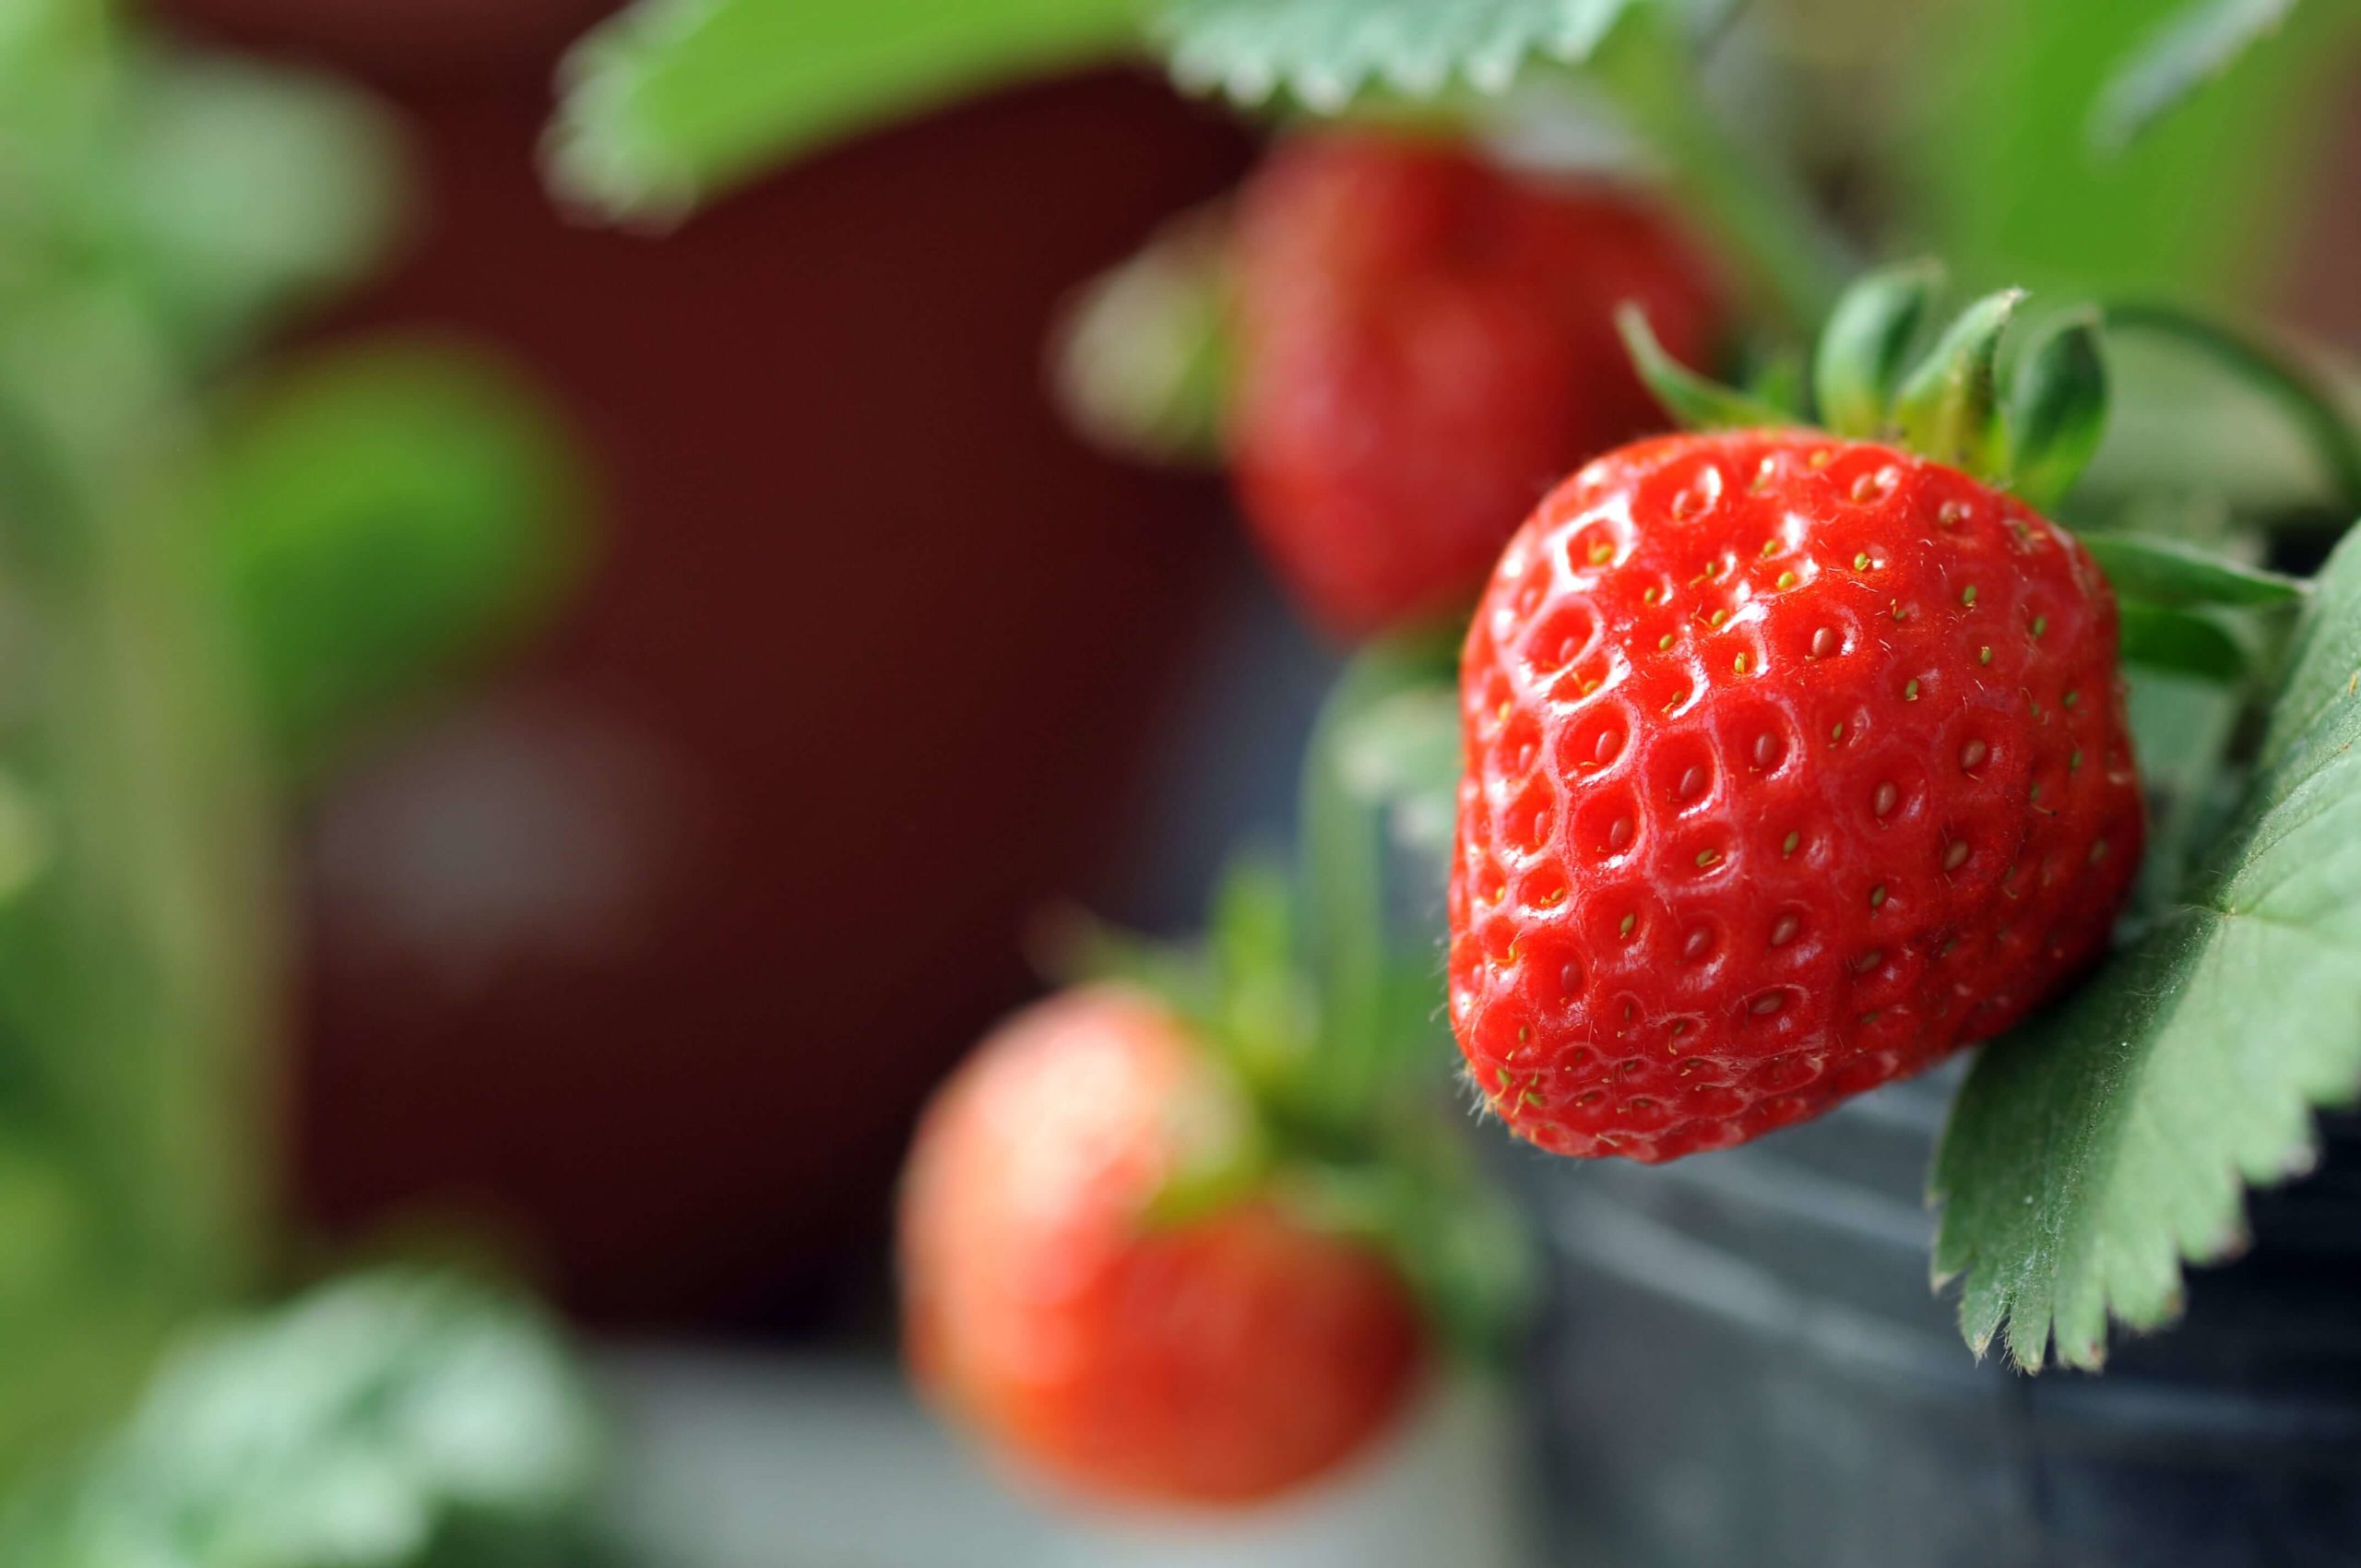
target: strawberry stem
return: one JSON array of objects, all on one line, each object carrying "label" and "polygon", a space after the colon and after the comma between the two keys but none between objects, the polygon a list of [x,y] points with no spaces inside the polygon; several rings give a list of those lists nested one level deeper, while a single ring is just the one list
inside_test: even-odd
[{"label": "strawberry stem", "polygon": [[1412,685],[1436,679],[1455,655],[1455,646],[1407,635],[1372,646],[1353,661],[1332,692],[1314,728],[1304,763],[1300,799],[1306,967],[1317,990],[1318,1042],[1310,1075],[1318,1091],[1317,1111],[1347,1129],[1362,1121],[1397,1077],[1394,1047],[1403,1040],[1388,980],[1393,971],[1386,918],[1384,807],[1355,789],[1344,756],[1346,738],[1361,714]]}]

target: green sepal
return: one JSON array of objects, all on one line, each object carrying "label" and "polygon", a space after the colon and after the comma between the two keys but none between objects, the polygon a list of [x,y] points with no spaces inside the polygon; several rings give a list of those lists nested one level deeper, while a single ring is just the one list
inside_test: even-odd
[{"label": "green sepal", "polygon": [[1258,1099],[1284,1102],[1301,1096],[1317,1016],[1310,985],[1302,973],[1297,892],[1286,869],[1275,861],[1251,855],[1233,860],[1215,893],[1207,938],[1213,1011],[1208,1026],[1220,1043],[1222,1054]]},{"label": "green sepal", "polygon": [[1421,1304],[1430,1324],[1450,1351],[1471,1365],[1506,1370],[1538,1295],[1540,1272],[1534,1239],[1515,1210],[1483,1180],[1446,1125],[1397,1129],[1379,1158],[1361,1162],[1305,1164],[1282,1172],[1272,1183],[1273,1195],[1295,1218],[1312,1229],[1361,1241],[1384,1253]]},{"label": "green sepal", "polygon": [[1821,422],[1834,434],[1868,438],[1886,434],[1894,393],[1944,279],[1941,267],[1929,259],[1885,268],[1862,277],[1841,297],[1820,338],[1813,366],[1813,384]]},{"label": "green sepal", "polygon": [[1783,350],[1765,356],[1744,379],[1744,391],[1755,401],[1780,413],[1787,423],[1803,424],[1810,421],[1810,405],[1806,365],[1802,356],[1793,350]]},{"label": "green sepal", "polygon": [[1216,1015],[1216,989],[1201,955],[1181,945],[1157,941],[1113,926],[1083,910],[1068,908],[1048,912],[1034,922],[1025,945],[1034,968],[1062,985],[1113,984],[1146,993],[1192,1027],[1210,1028]]},{"label": "green sepal", "polygon": [[2024,292],[2011,288],[1987,296],[1966,308],[1903,384],[1893,407],[1893,419],[1904,441],[1920,455],[1987,479],[1999,476],[2002,464],[2004,444],[1998,416],[1995,366],[1999,342]]},{"label": "green sepal", "polygon": [[1216,887],[1203,944],[1164,942],[1121,930],[1080,910],[1062,910],[1039,925],[1030,944],[1038,969],[1065,984],[1111,983],[1146,992],[1187,1026],[1214,1061],[1257,1103],[1289,1109],[1303,1097],[1316,1018],[1312,996],[1301,967],[1295,891],[1283,866],[1249,853],[1232,860]]},{"label": "green sepal", "polygon": [[2107,386],[2097,313],[2081,310],[2052,325],[2021,354],[2006,412],[2009,470],[2016,493],[2034,509],[2047,513],[2070,491],[2096,450],[2106,425]]},{"label": "green sepal", "polygon": [[2250,649],[2229,628],[2201,612],[2126,599],[2119,603],[2119,652],[2123,661],[2162,671],[2225,683],[2244,680],[2254,663]]},{"label": "green sepal", "polygon": [[1797,423],[1793,416],[1766,402],[1698,374],[1674,359],[1656,339],[1642,308],[1628,301],[1617,309],[1616,323],[1637,373],[1657,402],[1686,430],[1784,427]]},{"label": "green sepal", "polygon": [[1139,1211],[1138,1225],[1148,1229],[1181,1229],[1257,1198],[1270,1187],[1276,1168],[1272,1142],[1252,1117],[1240,1115],[1216,1135],[1199,1135],[1200,1147],[1185,1149],[1179,1164],[1148,1197]]}]

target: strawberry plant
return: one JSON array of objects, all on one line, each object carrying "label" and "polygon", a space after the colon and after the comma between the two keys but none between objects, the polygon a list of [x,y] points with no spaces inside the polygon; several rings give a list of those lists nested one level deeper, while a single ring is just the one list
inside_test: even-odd
[{"label": "strawberry plant", "polygon": [[[1074,0],[923,8],[873,31],[849,1],[645,0],[579,52],[552,146],[560,188],[621,219],[673,219],[699,196],[883,114],[998,77],[1148,47],[1181,82],[1289,125],[1233,215],[1199,215],[1090,291],[1062,340],[1062,386],[1092,433],[1167,458],[1228,461],[1253,522],[1317,617],[1349,633],[1447,613],[1479,535],[1508,542],[1465,636],[1458,681],[1404,680],[1335,721],[1320,751],[1352,794],[1437,854],[1455,814],[1447,1007],[1480,1098],[1514,1133],[1560,1153],[1665,1158],[1750,1140],[1981,1040],[1928,1179],[1942,1214],[1933,1260],[1977,1354],[2001,1337],[2017,1366],[2101,1364],[2111,1321],[2153,1329],[2180,1308],[2185,1268],[2236,1251],[2247,1187],[2300,1176],[2317,1158],[2316,1113],[2361,1096],[2361,875],[2347,759],[2361,703],[2361,568],[2338,538],[2361,512],[2361,448],[2345,371],[2182,303],[2229,292],[2247,241],[2288,228],[2272,195],[2324,115],[2357,31],[2338,7],[2217,0],[2109,8],[2014,4],[1928,70],[1957,87],[1891,148],[1824,101],[1768,129],[1735,126],[1711,76],[1771,22],[1702,0]],[[1563,300],[1602,253],[1519,248],[1532,146],[1569,113],[1618,127],[1604,163],[1703,239],[1726,288],[1726,387],[1679,363],[1709,358],[1691,304],[1653,303],[1630,334],[1640,372],[1693,432],[1604,453],[1616,421],[1562,417],[1622,376],[1565,349]],[[1926,269],[1866,270],[1856,257],[1928,241],[1986,296],[1937,333]],[[1439,270],[1389,218],[1465,199]],[[1856,133],[1847,162],[1799,179],[1816,114]],[[1388,185],[1369,148],[1417,138],[1429,185]],[[1319,176],[1358,157],[1369,167],[1331,217]],[[1382,896],[1367,876],[1321,886],[1333,906]],[[1601,288],[1644,298],[1656,279],[1644,266]]]}]

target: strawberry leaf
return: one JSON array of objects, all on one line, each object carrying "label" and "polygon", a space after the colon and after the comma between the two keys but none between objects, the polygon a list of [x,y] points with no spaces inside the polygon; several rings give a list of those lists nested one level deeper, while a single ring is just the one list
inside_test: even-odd
[{"label": "strawberry leaf", "polygon": [[551,180],[564,195],[606,216],[659,221],[676,216],[709,192],[836,137],[1015,77],[1118,52],[1137,35],[1137,0],[642,0],[591,32],[565,63],[563,100],[551,141]]},{"label": "strawberry leaf", "polygon": [[2177,541],[2138,535],[2094,532],[2081,540],[2119,594],[2161,605],[2257,606],[2289,602],[2301,597],[2305,586],[2300,579],[2238,563]]},{"label": "strawberry leaf", "polygon": [[2255,663],[2248,647],[2231,628],[2202,612],[2163,605],[2126,597],[2120,600],[2120,656],[2124,662],[2155,671],[2224,683],[2236,682],[2247,675]]},{"label": "strawberry leaf", "polygon": [[2183,1264],[2220,1260],[2242,1243],[2244,1188],[2305,1173],[2318,1155],[2312,1111],[2361,1097],[2361,533],[2332,555],[2301,616],[2249,784],[2228,826],[2144,934],[2056,1008],[1985,1051],[1963,1089],[1937,1158],[1931,1188],[1944,1206],[1935,1258],[1938,1276],[1962,1277],[1962,1331],[1979,1353],[2005,1327],[2009,1354],[2029,1371],[2048,1358],[2088,1369],[2103,1362],[2109,1317],[2142,1329],[2166,1322],[2181,1304]]},{"label": "strawberry leaf", "polygon": [[1334,112],[1368,89],[1383,89],[1424,100],[1463,84],[1489,95],[1505,90],[1524,65],[1536,59],[1572,65],[1586,62],[1623,16],[1639,6],[1657,6],[1703,22],[1725,10],[1723,0],[1171,0],[1152,30],[1168,50],[1176,79],[1194,90],[1219,90],[1249,105],[1286,91],[1318,112]]},{"label": "strawberry leaf", "polygon": [[2093,113],[2088,134],[2093,146],[2103,152],[2120,153],[2153,125],[2235,64],[2248,51],[2276,31],[2294,10],[2296,0],[2193,0],[2173,15],[2121,65],[2105,89]]}]

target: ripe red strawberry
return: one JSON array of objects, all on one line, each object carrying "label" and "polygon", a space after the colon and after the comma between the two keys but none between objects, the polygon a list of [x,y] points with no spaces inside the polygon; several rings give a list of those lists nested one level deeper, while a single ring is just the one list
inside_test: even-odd
[{"label": "ripe red strawberry", "polygon": [[917,1379],[1007,1454],[1090,1493],[1169,1503],[1238,1503],[1267,1497],[1332,1468],[1380,1433],[1413,1388],[1423,1341],[1412,1303],[1391,1267],[1372,1252],[1303,1228],[1266,1203],[1246,1200],[1208,1217],[1158,1229],[1144,1222],[1143,1207],[1201,1145],[1230,1135],[1239,1111],[1180,1025],[1157,1004],[1124,991],[1069,992],[1006,1022],[939,1095],[919,1130],[903,1191],[900,1236],[908,1357]]},{"label": "ripe red strawberry", "polygon": [[2143,814],[2122,711],[2114,597],[2082,547],[2019,501],[1952,469],[1884,445],[1794,430],[1663,437],[1596,460],[1548,498],[1505,552],[1467,636],[1462,670],[1467,761],[1451,892],[1450,1014],[1475,1081],[1517,1134],[1558,1153],[1656,1160],[1748,1141],[2008,1028],[2099,951],[2141,858]]},{"label": "ripe red strawberry", "polygon": [[1702,363],[1715,321],[1705,275],[1669,224],[1646,204],[1602,184],[1556,186],[1512,175],[1454,147],[1361,131],[1299,135],[1275,149],[1240,195],[1236,234],[1237,361],[1227,434],[1241,503],[1268,555],[1315,618],[1338,636],[1359,636],[1465,602],[1534,502],[1578,461],[1663,422],[1620,350],[1611,317],[1619,302],[1639,301],[1675,356]]}]

